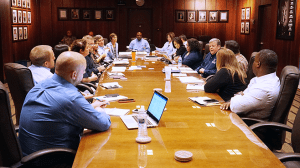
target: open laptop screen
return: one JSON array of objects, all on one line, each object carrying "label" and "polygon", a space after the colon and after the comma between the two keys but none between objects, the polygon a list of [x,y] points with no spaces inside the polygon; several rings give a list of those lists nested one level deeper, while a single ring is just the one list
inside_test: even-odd
[{"label": "open laptop screen", "polygon": [[153,95],[152,99],[149,105],[147,112],[150,117],[151,117],[158,123],[162,115],[168,100],[168,98],[156,91],[155,91]]}]

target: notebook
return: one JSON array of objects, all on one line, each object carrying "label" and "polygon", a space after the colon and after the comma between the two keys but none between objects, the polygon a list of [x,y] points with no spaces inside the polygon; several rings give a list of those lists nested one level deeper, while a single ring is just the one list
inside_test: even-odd
[{"label": "notebook", "polygon": [[[147,110],[147,127],[154,127],[158,126],[158,124],[161,118],[168,100],[169,99],[157,91],[154,91],[153,95]],[[120,116],[125,125],[128,129],[137,129],[138,127],[138,114],[133,114],[135,115],[128,115]]]}]

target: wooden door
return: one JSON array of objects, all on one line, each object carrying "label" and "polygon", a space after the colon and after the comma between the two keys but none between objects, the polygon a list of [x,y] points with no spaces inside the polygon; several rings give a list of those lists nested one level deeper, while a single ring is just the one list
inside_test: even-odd
[{"label": "wooden door", "polygon": [[259,17],[258,24],[259,22],[258,31],[258,50],[265,49],[272,49],[272,41],[274,41],[272,34],[270,30],[274,28],[271,27],[272,14],[271,12],[272,6],[270,5],[262,5],[264,6],[259,6]]}]

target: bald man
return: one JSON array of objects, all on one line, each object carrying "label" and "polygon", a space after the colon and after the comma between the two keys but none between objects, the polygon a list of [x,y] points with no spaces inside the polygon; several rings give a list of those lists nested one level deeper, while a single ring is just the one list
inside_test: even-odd
[{"label": "bald man", "polygon": [[34,83],[36,84],[48,78],[50,78],[54,75],[49,71],[53,68],[54,68],[54,62],[55,58],[54,53],[51,46],[45,45],[40,45],[33,48],[30,53],[30,58],[32,65],[28,67],[31,71],[33,76]]},{"label": "bald man", "polygon": [[[19,137],[22,150],[24,156],[32,153],[36,151],[48,148],[61,147],[69,148],[77,150],[80,140],[80,135],[85,128],[97,131],[105,131],[111,126],[110,117],[104,112],[103,108],[104,102],[97,101],[91,104],[86,101],[84,97],[80,94],[75,86],[82,81],[86,66],[86,60],[82,55],[76,52],[68,51],[63,53],[57,58],[55,73],[52,78],[47,79],[34,86],[26,96],[21,112],[19,130]],[[99,109],[98,112],[95,108]]]},{"label": "bald man", "polygon": [[135,50],[137,51],[150,53],[150,46],[148,42],[149,41],[144,40],[142,37],[142,33],[140,32],[138,32],[136,36],[136,39],[132,40],[129,46],[130,51],[131,50]]}]

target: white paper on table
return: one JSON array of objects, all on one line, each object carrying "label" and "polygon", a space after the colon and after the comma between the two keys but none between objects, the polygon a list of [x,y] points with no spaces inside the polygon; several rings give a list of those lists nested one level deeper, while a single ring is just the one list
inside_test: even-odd
[{"label": "white paper on table", "polygon": [[119,95],[120,96],[113,97],[109,97],[103,96],[93,97],[94,99],[102,101],[106,101],[110,102],[115,101],[122,99],[127,99],[127,97]]},{"label": "white paper on table", "polygon": [[130,110],[131,109],[126,109],[112,108],[104,108],[104,110],[106,113],[107,114],[111,116],[122,116],[127,114]]},{"label": "white paper on table", "polygon": [[101,83],[101,87],[102,86],[109,89],[112,88],[110,89],[117,88],[122,88],[122,86],[117,83],[119,82],[112,82],[108,83]]},{"label": "white paper on table", "polygon": [[113,64],[118,65],[129,64],[128,58],[127,60],[119,60],[117,61],[116,59],[113,63]]},{"label": "white paper on table", "polygon": [[187,74],[177,73],[173,73],[172,76],[177,77],[183,77],[187,76]]},{"label": "white paper on table", "polygon": [[138,66],[132,66],[127,69],[129,70],[141,70],[142,68]]},{"label": "white paper on table", "polygon": [[108,71],[108,75],[111,76],[126,76],[122,73],[109,73]]},{"label": "white paper on table", "polygon": [[137,55],[147,55],[147,52],[136,52]]},{"label": "white paper on table", "polygon": [[204,83],[203,79],[199,79],[195,77],[187,76],[189,77],[178,77],[181,82],[184,83]]},{"label": "white paper on table", "polygon": [[204,90],[204,85],[202,84],[187,84],[187,85],[186,89],[189,90]]},{"label": "white paper on table", "polygon": [[191,98],[191,100],[200,104],[208,104],[203,100],[211,100],[211,98],[207,97],[189,97],[190,100]]},{"label": "white paper on table", "polygon": [[119,54],[120,56],[125,55],[131,55],[131,52],[119,52]]},{"label": "white paper on table", "polygon": [[192,69],[188,67],[181,67],[179,68],[182,74],[183,73],[198,73]]},{"label": "white paper on table", "polygon": [[111,73],[112,72],[125,72],[126,68],[127,67],[112,67]]}]

